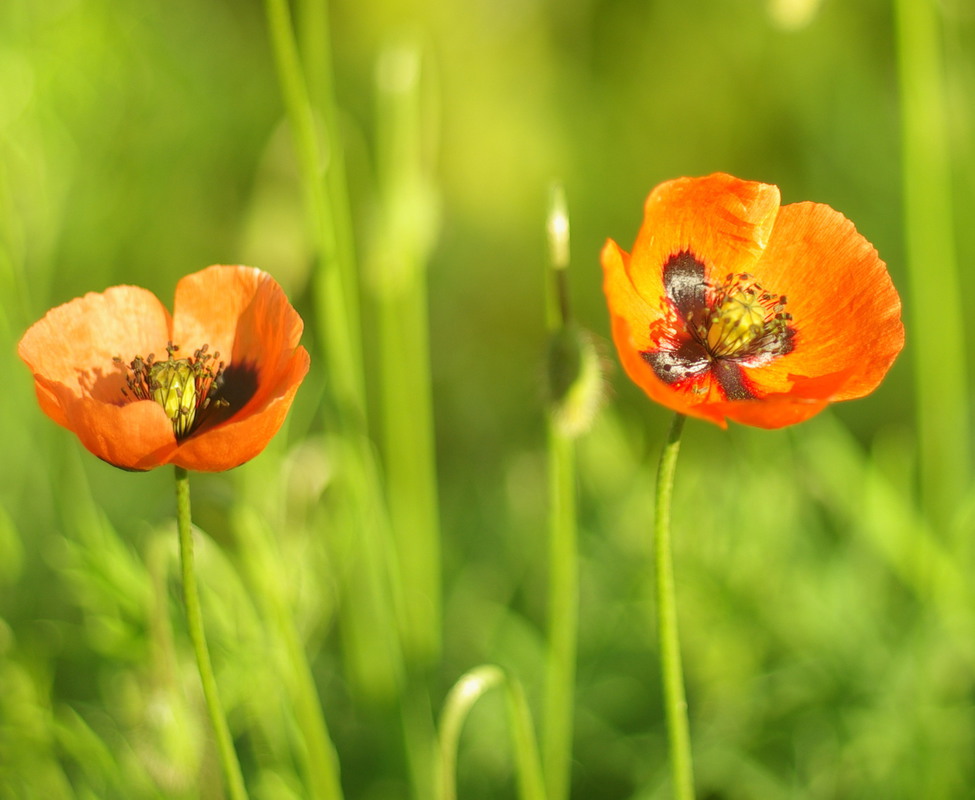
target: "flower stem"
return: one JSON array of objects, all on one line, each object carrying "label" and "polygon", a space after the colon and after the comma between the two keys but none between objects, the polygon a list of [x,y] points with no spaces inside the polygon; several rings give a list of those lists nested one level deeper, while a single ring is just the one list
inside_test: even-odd
[{"label": "flower stem", "polygon": [[[398,692],[402,659],[399,642],[387,633],[396,630],[391,585],[399,576],[391,575],[384,559],[391,535],[369,436],[368,411],[361,340],[359,291],[343,163],[332,84],[330,42],[327,29],[306,37],[306,62],[310,68],[328,68],[311,80],[313,96],[302,65],[289,0],[265,0],[269,37],[311,221],[319,263],[315,273],[314,295],[330,390],[326,410],[346,458],[337,459],[336,488],[337,533],[349,537],[340,547],[348,547],[349,576],[341,609],[345,657],[356,687],[379,696]],[[305,0],[300,7],[302,18],[310,24],[327,24],[328,16],[324,0]]]},{"label": "flower stem", "polygon": [[656,505],[654,523],[655,549],[654,558],[658,637],[671,769],[675,797],[679,800],[694,800],[692,763],[686,700],[682,674],[670,534],[670,509],[675,469],[685,417],[678,412],[675,417],[659,462],[656,486]]},{"label": "flower stem", "polygon": [[970,473],[970,384],[967,373],[965,293],[961,286],[955,240],[948,102],[940,4],[932,0],[899,0],[894,3],[901,102],[902,175],[904,204],[904,231],[913,323],[910,329],[913,342],[920,482],[922,506],[936,529],[950,524],[950,509],[958,508]]},{"label": "flower stem", "polygon": [[274,534],[250,509],[240,509],[235,526],[244,563],[254,588],[278,637],[272,648],[281,654],[283,661],[282,680],[289,693],[295,719],[300,730],[304,746],[300,754],[307,775],[309,796],[318,800],[343,800],[338,759],[331,739],[309,659],[297,628],[288,593],[290,574],[280,566],[284,563]]},{"label": "flower stem", "polygon": [[341,800],[343,796],[339,775],[338,760],[328,730],[310,666],[290,615],[282,607],[277,623],[285,646],[287,659],[293,668],[292,687],[295,698],[295,715],[303,736],[308,753],[307,762],[310,784],[314,791],[314,797],[324,800]]},{"label": "flower stem", "polygon": [[461,733],[472,707],[491,688],[504,686],[519,800],[547,800],[531,714],[524,691],[519,682],[495,665],[483,665],[467,672],[448,693],[441,716],[439,744],[434,770],[436,774],[437,800],[457,800],[456,767]]},{"label": "flower stem", "polygon": [[421,99],[423,60],[419,45],[405,40],[384,50],[377,66],[377,177],[380,188],[382,227],[379,236],[384,254],[373,266],[371,286],[375,300],[379,374],[381,379],[382,444],[390,518],[402,586],[402,643],[411,667],[425,669],[438,661],[442,643],[441,553],[427,294],[427,261],[434,241],[435,215],[432,182],[424,150],[427,133]]},{"label": "flower stem", "polygon": [[190,636],[195,652],[206,704],[214,731],[219,756],[230,796],[234,800],[246,800],[247,794],[239,764],[220,700],[206,642],[197,588],[191,525],[191,513],[188,472],[183,467],[175,466],[177,509],[177,522],[180,550],[182,583],[186,617]]},{"label": "flower stem", "polygon": [[[359,315],[360,307],[344,188],[344,176],[341,145],[335,127],[336,110],[331,106],[318,110],[323,118],[317,121],[299,54],[288,0],[265,0],[271,45],[288,120],[291,127],[300,173],[313,226],[312,230],[320,263],[316,272],[315,299],[321,318],[322,345],[327,359],[337,422],[342,431],[355,431],[365,427],[366,406]],[[330,64],[327,52],[316,55],[317,63]],[[330,95],[330,86],[323,85],[319,93]],[[318,20],[328,19],[322,9],[317,14]],[[317,41],[323,47],[328,41],[326,37]]]},{"label": "flower stem", "polygon": [[578,614],[578,565],[574,457],[574,443],[570,437],[557,430],[555,424],[551,422],[549,437],[549,500],[550,504],[549,633],[546,673],[543,738],[545,776],[548,800],[566,800],[570,787]]},{"label": "flower stem", "polygon": [[[544,774],[548,800],[564,800],[570,795],[578,620],[578,542],[574,435],[560,423],[554,407],[549,410],[548,430],[549,552],[548,635],[542,738]],[[547,291],[547,326],[552,337],[564,335],[572,323],[568,284],[569,244],[568,215],[561,185],[553,187],[547,228],[551,253]]]}]

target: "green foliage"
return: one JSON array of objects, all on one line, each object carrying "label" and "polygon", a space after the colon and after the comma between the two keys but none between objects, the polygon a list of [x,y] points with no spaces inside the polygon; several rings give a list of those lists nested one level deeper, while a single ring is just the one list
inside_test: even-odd
[{"label": "green foliage", "polygon": [[[341,0],[330,11],[339,119],[322,121],[344,138],[356,245],[370,263],[388,263],[404,236],[427,281],[442,571],[442,639],[419,642],[420,664],[404,654],[401,568],[380,505],[368,510],[375,534],[364,540],[339,495],[356,481],[382,479],[387,461],[382,429],[395,402],[378,400],[392,328],[375,296],[362,308],[370,439],[352,443],[332,426],[321,307],[315,300],[316,250],[260,5],[216,0],[8,0],[0,4],[0,362],[13,384],[0,396],[4,457],[0,462],[0,798],[219,798],[221,779],[181,611],[171,473],[126,474],[97,461],[42,415],[14,347],[27,326],[54,305],[119,282],[146,286],[166,300],[179,277],[211,263],[252,263],[276,275],[302,312],[314,363],[287,425],[261,457],[227,474],[192,476],[201,601],[220,691],[252,798],[309,797],[313,766],[307,677],[318,692],[349,799],[400,800],[430,782],[431,728],[452,685],[477,664],[494,663],[521,683],[537,723],[541,717],[547,617],[544,286],[546,193],[553,177],[565,183],[573,229],[573,305],[578,325],[608,337],[597,254],[605,238],[632,239],[645,193],[663,178],[721,170],[781,185],[785,203],[808,198],[837,206],[878,248],[910,307],[902,234],[898,89],[891,10],[881,1],[824,4],[798,29],[776,23],[788,4],[648,3],[626,0],[536,2]],[[908,350],[874,396],[829,411],[799,428],[772,432],[687,425],[672,508],[678,603],[698,788],[709,799],[966,798],[975,779],[975,600],[971,586],[975,489],[970,474],[956,476],[965,494],[933,520],[918,501],[913,371],[937,385],[908,329]],[[580,595],[572,797],[598,800],[670,796],[649,583],[653,471],[668,419],[615,371],[611,398],[577,445]],[[423,46],[421,177],[418,232],[388,176],[391,114],[375,109],[375,63],[405,31]],[[518,796],[503,704],[490,696],[470,712],[460,741],[458,798],[470,800]],[[953,98],[972,96],[975,22],[962,3],[943,3],[947,86]],[[948,122],[958,221],[974,211],[971,104],[954,103]],[[975,258],[975,228],[958,225],[959,263]],[[299,30],[315,3],[295,2]],[[928,481],[954,469],[940,462]],[[963,272],[962,297],[975,288]]]}]

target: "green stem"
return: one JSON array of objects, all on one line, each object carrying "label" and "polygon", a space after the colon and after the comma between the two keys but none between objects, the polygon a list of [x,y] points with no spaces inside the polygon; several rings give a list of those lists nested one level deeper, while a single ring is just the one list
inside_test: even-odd
[{"label": "green stem", "polygon": [[308,752],[307,765],[311,785],[314,791],[314,797],[323,800],[342,800],[343,796],[339,776],[338,761],[321,708],[321,703],[304,649],[298,637],[293,620],[284,609],[280,609],[279,630],[284,642],[288,660],[293,670],[293,689],[295,693],[295,715],[302,732]]},{"label": "green stem", "polygon": [[307,653],[297,630],[286,587],[290,576],[279,567],[283,562],[274,533],[253,514],[246,512],[239,515],[236,527],[245,564],[255,590],[278,634],[281,652],[291,672],[285,671],[286,684],[291,697],[296,721],[301,732],[304,748],[302,753],[311,797],[317,800],[342,800],[338,759],[330,736]]},{"label": "green stem", "polygon": [[434,214],[430,176],[424,153],[425,130],[421,99],[422,56],[418,45],[406,42],[384,50],[377,67],[377,174],[382,204],[381,255],[375,259],[371,283],[376,302],[376,323],[381,390],[382,442],[390,519],[396,545],[403,600],[402,639],[411,668],[427,669],[438,661],[442,640],[441,557],[427,295],[427,261],[433,241]]},{"label": "green stem", "polygon": [[[291,126],[302,180],[312,221],[320,263],[316,276],[316,300],[334,399],[337,405],[338,425],[342,431],[364,429],[366,411],[361,336],[359,332],[359,312],[358,289],[352,262],[348,216],[342,208],[344,193],[338,183],[343,180],[341,150],[334,128],[334,108],[323,109],[325,120],[316,120],[302,68],[287,0],[265,0],[271,43],[288,119]],[[327,54],[322,54],[317,61],[327,64]],[[329,152],[327,169],[323,152]]]},{"label": "green stem", "polygon": [[[570,795],[578,618],[578,536],[577,532],[574,436],[560,423],[554,406],[549,412],[548,430],[549,526],[549,591],[548,604],[549,626],[543,721],[543,760],[548,800],[564,800]],[[565,337],[571,333],[572,319],[568,278],[569,254],[568,216],[563,188],[557,185],[552,188],[547,226],[551,258],[546,305],[547,326],[552,337]],[[566,358],[564,349],[551,353],[550,358]],[[561,375],[567,366],[560,363],[554,371]],[[581,375],[572,375],[575,382],[582,380]],[[560,396],[557,402],[566,403],[566,397]]]},{"label": "green stem", "polygon": [[180,550],[182,583],[186,617],[190,636],[196,656],[208,713],[213,727],[220,761],[232,800],[247,800],[247,793],[229,729],[221,704],[206,642],[195,573],[188,471],[178,465],[175,469],[177,508],[177,522]]},{"label": "green stem", "polygon": [[488,690],[504,682],[504,674],[500,668],[492,665],[485,665],[469,671],[452,688],[445,700],[439,727],[439,743],[435,768],[438,800],[457,800],[456,767],[461,733],[469,712],[478,699]]},{"label": "green stem", "polygon": [[413,800],[429,800],[435,796],[435,770],[430,770],[430,765],[436,763],[437,735],[429,692],[421,677],[407,675],[409,679],[401,694],[399,705],[400,727],[406,763]]},{"label": "green stem", "polygon": [[675,797],[679,800],[694,800],[692,761],[686,700],[683,680],[679,640],[670,533],[670,509],[675,470],[685,416],[679,413],[675,417],[659,463],[656,487],[656,505],[654,523],[655,549],[654,557],[658,637],[672,777]]},{"label": "green stem", "polygon": [[555,423],[550,423],[549,444],[550,559],[549,576],[549,633],[543,731],[544,761],[548,800],[562,800],[569,795],[571,768],[574,694],[578,609],[578,562],[575,493],[574,448],[572,439],[557,430]]},{"label": "green stem", "polygon": [[435,767],[437,791],[437,800],[457,800],[456,767],[461,731],[473,706],[489,689],[504,685],[519,800],[547,800],[531,714],[524,691],[519,682],[494,665],[484,665],[468,671],[455,685],[448,694],[441,717],[439,745]]},{"label": "green stem", "polygon": [[[336,535],[349,537],[350,566],[342,609],[345,658],[358,688],[387,695],[398,687],[401,659],[398,642],[387,641],[393,614],[389,585],[397,579],[388,572],[384,558],[389,546],[389,527],[368,434],[359,295],[341,147],[337,131],[337,116],[332,89],[331,70],[313,80],[320,105],[313,106],[299,53],[288,0],[265,0],[270,40],[287,116],[292,130],[298,164],[319,257],[314,286],[317,321],[328,374],[330,427],[336,432],[348,457],[338,460],[335,497],[339,520]],[[330,66],[328,30],[306,39],[310,67]],[[328,23],[324,0],[308,0],[302,5],[304,18],[314,24]]]},{"label": "green stem", "polygon": [[966,365],[965,293],[961,290],[955,244],[947,104],[939,4],[934,0],[895,0],[895,10],[901,102],[904,215],[904,229],[911,303],[906,305],[912,315],[911,340],[913,345],[920,482],[923,508],[936,529],[945,527],[965,492],[970,471],[970,387]]},{"label": "green stem", "polygon": [[522,684],[510,677],[507,682],[506,701],[515,766],[518,795],[521,800],[548,800],[545,791],[543,774],[529,705]]}]

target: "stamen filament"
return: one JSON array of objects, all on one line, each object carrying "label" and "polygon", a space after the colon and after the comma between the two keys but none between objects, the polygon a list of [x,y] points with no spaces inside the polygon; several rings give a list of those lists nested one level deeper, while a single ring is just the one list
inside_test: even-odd
[{"label": "stamen filament", "polygon": [[700,321],[689,326],[691,333],[705,348],[712,359],[729,358],[744,358],[762,353],[781,354],[792,348],[786,347],[789,336],[788,323],[792,316],[785,311],[786,296],[769,293],[747,273],[727,275],[724,283],[717,286],[706,284],[706,305],[698,316]]},{"label": "stamen filament", "polygon": [[152,400],[162,406],[171,422],[177,439],[183,439],[197,429],[212,410],[229,404],[219,394],[219,388],[225,365],[219,359],[219,353],[208,354],[208,345],[204,344],[189,358],[176,358],[180,346],[169,341],[166,361],[156,361],[153,352],[146,358],[137,355],[127,366],[119,356],[114,359],[115,365],[126,374],[126,387],[121,392],[126,401]]}]

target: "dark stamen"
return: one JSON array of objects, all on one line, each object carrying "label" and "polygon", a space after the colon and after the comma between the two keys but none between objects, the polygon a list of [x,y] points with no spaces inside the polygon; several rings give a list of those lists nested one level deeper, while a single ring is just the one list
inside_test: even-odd
[{"label": "dark stamen", "polygon": [[[660,344],[660,349],[640,352],[660,380],[672,385],[687,381],[698,381],[711,374],[729,400],[754,399],[745,370],[791,352],[794,347],[795,329],[791,327],[792,315],[785,310],[788,297],[767,291],[748,273],[728,273],[721,284],[707,282],[705,265],[687,250],[671,255],[663,266],[663,282],[667,297],[675,313],[665,335],[656,339]],[[705,384],[691,387],[691,391],[706,392]]]},{"label": "dark stamen", "polygon": [[185,438],[200,427],[212,411],[229,404],[219,393],[224,366],[217,353],[210,354],[206,343],[187,358],[177,358],[180,347],[170,341],[166,346],[167,360],[157,362],[153,353],[144,359],[137,355],[127,366],[119,356],[114,359],[115,366],[125,373],[126,385],[121,391],[126,401],[141,400],[153,400],[162,406],[172,422],[177,439]]}]

